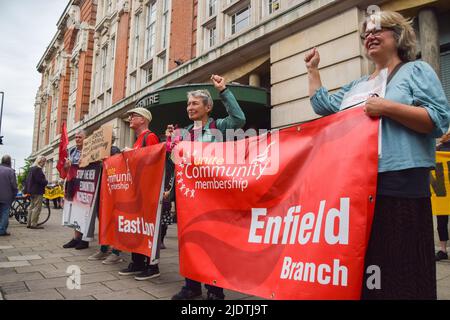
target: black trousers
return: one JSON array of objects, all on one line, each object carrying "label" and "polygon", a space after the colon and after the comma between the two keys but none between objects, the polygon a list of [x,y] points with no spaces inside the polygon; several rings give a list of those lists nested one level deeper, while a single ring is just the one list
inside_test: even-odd
[{"label": "black trousers", "polygon": [[[403,198],[384,196],[377,196],[371,233],[365,259],[365,264],[362,293],[362,299],[368,300],[389,299],[402,299],[411,300],[416,299],[433,300],[437,299],[435,253],[431,204],[430,198]],[[371,281],[372,274],[367,271],[369,266],[377,266],[380,272],[380,288],[370,290],[366,283]]]},{"label": "black trousers", "polygon": [[[132,253],[132,260],[134,265],[138,268],[147,268],[151,264],[150,257],[137,253]],[[161,239],[161,234],[163,231],[160,224],[159,232],[156,241],[158,241],[156,250],[155,259],[159,259],[160,255]]]},{"label": "black trousers", "polygon": [[448,226],[449,216],[447,215],[438,215],[437,218],[437,229],[440,241],[448,241],[449,239]]},{"label": "black trousers", "polygon": [[[187,278],[185,278],[186,287],[194,291],[201,291],[201,283]],[[206,284],[205,286],[208,291],[218,296],[222,296],[224,295],[223,290],[223,288],[218,287]]]}]

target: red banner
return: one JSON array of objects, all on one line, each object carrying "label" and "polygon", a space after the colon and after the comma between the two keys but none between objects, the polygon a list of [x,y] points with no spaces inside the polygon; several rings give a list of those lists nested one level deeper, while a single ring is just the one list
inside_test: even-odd
[{"label": "red banner", "polygon": [[157,242],[153,241],[159,230],[160,205],[162,182],[165,163],[165,144],[156,145],[122,153],[104,160],[101,187],[99,223],[99,239],[101,244],[107,244],[124,251],[144,254],[150,258],[155,253]]},{"label": "red banner", "polygon": [[[271,299],[359,299],[362,286],[364,259],[372,221],[375,202],[378,154],[378,121],[365,115],[361,108],[355,108],[334,115],[265,135],[232,142],[209,144],[181,142],[176,149],[177,206],[181,275],[204,283]],[[213,145],[220,147],[211,152]]]}]

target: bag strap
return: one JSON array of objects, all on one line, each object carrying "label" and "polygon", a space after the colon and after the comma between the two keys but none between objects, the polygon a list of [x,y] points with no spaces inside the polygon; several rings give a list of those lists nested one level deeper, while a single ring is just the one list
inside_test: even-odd
[{"label": "bag strap", "polygon": [[142,147],[145,147],[146,145],[146,140],[148,136],[151,132],[150,130],[149,132],[145,133],[144,138],[142,142]]},{"label": "bag strap", "polygon": [[406,64],[405,62],[402,62],[396,65],[396,66],[389,75],[387,81],[386,85],[388,85],[397,72],[401,69],[402,66]]}]

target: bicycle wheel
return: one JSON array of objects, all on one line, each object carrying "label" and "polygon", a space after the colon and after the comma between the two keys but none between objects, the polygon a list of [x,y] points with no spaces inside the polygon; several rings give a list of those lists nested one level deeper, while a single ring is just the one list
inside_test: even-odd
[{"label": "bicycle wheel", "polygon": [[25,224],[27,223],[28,215],[28,211],[24,208],[21,206],[15,210],[14,216],[17,221],[21,224]]},{"label": "bicycle wheel", "polygon": [[43,204],[37,225],[39,225],[39,226],[45,223],[49,220],[51,214],[51,210],[49,204],[48,206],[44,206]]}]

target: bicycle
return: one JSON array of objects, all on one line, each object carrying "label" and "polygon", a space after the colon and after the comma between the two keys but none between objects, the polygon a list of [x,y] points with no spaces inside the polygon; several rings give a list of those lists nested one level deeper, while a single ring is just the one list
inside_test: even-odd
[{"label": "bicycle", "polygon": [[[9,217],[13,217],[14,216],[17,221],[21,224],[27,224],[28,220],[28,208],[31,203],[31,196],[27,195],[20,195],[22,196],[17,196],[11,205]],[[37,225],[41,225],[45,223],[49,220],[51,213],[50,204],[48,199],[43,198],[42,208]]]}]

